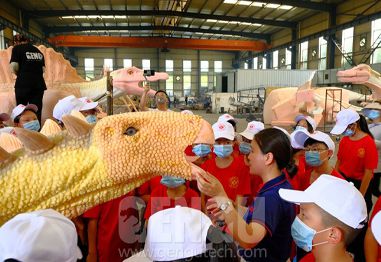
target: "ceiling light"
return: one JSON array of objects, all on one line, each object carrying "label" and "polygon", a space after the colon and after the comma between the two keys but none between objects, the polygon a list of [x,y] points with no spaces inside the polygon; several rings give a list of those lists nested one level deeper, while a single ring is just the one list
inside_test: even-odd
[{"label": "ceiling light", "polygon": [[72,19],[75,17],[71,16],[62,16],[62,19]]},{"label": "ceiling light", "polygon": [[258,7],[264,7],[262,6],[266,5],[266,3],[260,2],[253,2],[252,5]]},{"label": "ceiling light", "polygon": [[243,1],[238,1],[239,6],[240,5],[244,5],[248,6],[252,4],[254,2],[250,1],[246,1],[242,0]]},{"label": "ceiling light", "polygon": [[207,22],[211,22],[216,23],[218,21],[214,19],[207,19],[206,23]]},{"label": "ceiling light", "polygon": [[292,9],[293,7],[294,6],[286,5],[281,5],[279,8],[281,9],[288,10]]},{"label": "ceiling light", "polygon": [[237,0],[224,0],[224,3],[229,4],[236,4],[237,2]]},{"label": "ceiling light", "polygon": [[278,4],[267,4],[266,7],[269,8],[275,8],[273,9],[280,7],[280,5]]}]

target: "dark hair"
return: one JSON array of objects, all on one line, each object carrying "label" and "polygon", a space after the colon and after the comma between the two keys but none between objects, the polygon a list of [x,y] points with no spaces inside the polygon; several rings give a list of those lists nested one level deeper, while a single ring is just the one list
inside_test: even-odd
[{"label": "dark hair", "polygon": [[287,173],[290,178],[292,178],[296,175],[298,171],[298,167],[295,163],[295,160],[293,158],[294,155],[303,150],[304,149],[297,149],[291,148],[292,150],[291,156],[292,156],[290,161],[285,168]]},{"label": "dark hair", "polygon": [[25,110],[20,114],[16,117],[15,116],[14,123],[19,123],[20,121],[21,116],[26,112],[28,111],[32,112],[37,115],[37,114],[34,110],[30,109],[27,109]]},{"label": "dark hair", "polygon": [[308,138],[304,143],[304,147],[312,145],[316,143],[320,143],[325,145],[327,149],[329,149],[328,145],[325,143],[321,141],[316,140],[311,138]]},{"label": "dark hair", "polygon": [[291,161],[291,154],[292,152],[290,140],[288,136],[280,130],[275,128],[269,128],[263,130],[256,134],[254,138],[262,152],[264,154],[271,152],[273,155],[276,163],[279,169],[280,170],[284,169]]},{"label": "dark hair", "polygon": [[156,92],[154,96],[155,99],[157,95],[157,94],[162,93],[164,93],[167,98],[168,102],[168,107],[170,107],[170,103],[171,103],[170,99],[167,93],[163,90],[160,90],[156,91]]},{"label": "dark hair", "polygon": [[231,119],[226,122],[230,123],[233,127],[235,132],[236,132],[236,122],[233,120]]},{"label": "dark hair", "polygon": [[360,129],[362,131],[366,133],[374,139],[374,138],[368,127],[368,124],[365,117],[361,114],[358,115],[360,115],[360,119],[357,122]]},{"label": "dark hair", "polygon": [[13,38],[13,42],[15,45],[19,44],[23,42],[29,42],[30,40],[25,36],[21,34],[16,34]]},{"label": "dark hair", "polygon": [[305,120],[307,124],[307,129],[309,133],[313,133],[314,131],[312,126],[304,117],[303,119],[299,120],[294,127],[295,130],[298,125],[300,121]]}]

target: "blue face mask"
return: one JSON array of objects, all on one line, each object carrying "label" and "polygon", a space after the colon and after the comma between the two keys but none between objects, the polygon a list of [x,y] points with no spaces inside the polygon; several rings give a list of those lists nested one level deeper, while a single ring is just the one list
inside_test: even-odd
[{"label": "blue face mask", "polygon": [[231,145],[214,145],[214,149],[213,150],[216,155],[221,158],[227,157],[231,155],[233,151],[233,146]]},{"label": "blue face mask", "polygon": [[24,124],[23,125],[24,128],[29,130],[36,131],[38,132],[40,129],[40,124],[38,120],[33,120],[35,121],[31,121]]},{"label": "blue face mask", "polygon": [[86,119],[88,123],[92,124],[96,123],[97,119],[96,115],[90,115],[86,116]]},{"label": "blue face mask", "polygon": [[314,167],[319,166],[323,163],[322,162],[320,159],[320,153],[317,151],[306,151],[305,154],[305,158],[307,165]]},{"label": "blue face mask", "polygon": [[184,184],[185,183],[185,179],[181,178],[174,177],[170,176],[163,176],[160,182],[163,185],[169,188],[175,188],[180,186]]},{"label": "blue face mask", "polygon": [[355,132],[354,131],[350,129],[346,129],[344,133],[343,132],[343,136],[349,136],[347,137],[353,136]]},{"label": "blue face mask", "polygon": [[379,110],[375,110],[374,109],[366,111],[365,116],[372,120],[374,120],[380,118],[380,112]]},{"label": "blue face mask", "polygon": [[301,126],[297,126],[296,125],[295,130],[307,130],[305,127]]},{"label": "blue face mask", "polygon": [[243,154],[247,155],[251,153],[252,149],[251,148],[251,144],[250,144],[246,142],[243,142],[239,144],[239,151]]},{"label": "blue face mask", "polygon": [[291,227],[291,234],[293,239],[297,246],[307,252],[311,251],[313,246],[315,246],[323,244],[328,243],[328,241],[316,244],[312,244],[314,238],[316,234],[330,230],[330,228],[317,232],[313,229],[308,226],[299,219],[299,217],[296,217]]},{"label": "blue face mask", "polygon": [[211,149],[209,145],[203,144],[197,144],[199,145],[195,145],[192,149],[192,152],[196,155],[200,157],[204,157],[210,154],[211,153]]}]

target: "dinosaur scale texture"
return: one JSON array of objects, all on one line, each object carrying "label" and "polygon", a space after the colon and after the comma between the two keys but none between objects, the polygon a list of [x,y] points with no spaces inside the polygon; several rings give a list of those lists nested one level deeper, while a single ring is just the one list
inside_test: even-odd
[{"label": "dinosaur scale texture", "polygon": [[63,121],[67,130],[49,138],[39,133],[15,127],[16,136],[22,141],[24,148],[11,154],[0,147],[0,186],[3,190],[0,202],[0,225],[15,215],[20,213],[39,209],[52,208],[71,218],[79,215],[88,209],[96,205],[125,194],[150,179],[154,175],[161,175],[168,174],[189,179],[193,169],[191,164],[186,161],[184,151],[187,146],[193,143],[202,143],[213,144],[214,139],[211,127],[206,121],[197,116],[177,113],[147,112],[141,112],[108,116],[101,120],[93,127],[76,117],[69,115],[64,116]]}]

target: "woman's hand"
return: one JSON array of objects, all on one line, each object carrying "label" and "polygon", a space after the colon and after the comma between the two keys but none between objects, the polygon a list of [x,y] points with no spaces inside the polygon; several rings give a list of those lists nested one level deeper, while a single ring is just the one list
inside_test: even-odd
[{"label": "woman's hand", "polygon": [[199,190],[204,194],[210,197],[223,197],[228,198],[226,192],[225,192],[223,187],[219,180],[208,172],[200,172],[196,174],[196,178]]}]

